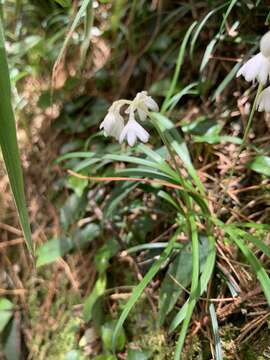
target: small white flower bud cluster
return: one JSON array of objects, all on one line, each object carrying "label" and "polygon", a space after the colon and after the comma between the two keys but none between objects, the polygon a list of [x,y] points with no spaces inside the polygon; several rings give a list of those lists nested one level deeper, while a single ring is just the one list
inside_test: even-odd
[{"label": "small white flower bud cluster", "polygon": [[[256,80],[264,86],[270,78],[270,30],[260,39],[260,52],[254,56],[241,67],[237,74],[237,77],[243,75],[246,81],[254,81]],[[257,100],[257,111],[263,111],[270,112],[270,86],[266,87],[260,94]]]},{"label": "small white flower bud cluster", "polygon": [[[138,139],[145,144],[149,139],[149,133],[137,122],[136,117],[141,121],[145,121],[150,111],[158,111],[159,108],[156,102],[149,96],[148,96],[146,90],[138,93],[132,101],[128,100],[119,100],[114,102],[109,109],[107,114],[100,126],[101,129],[104,129],[105,136],[112,136],[118,140],[120,144],[126,139],[129,145],[133,147],[137,140]],[[125,111],[128,119],[126,125],[124,117],[119,113],[123,105],[128,105]]]}]

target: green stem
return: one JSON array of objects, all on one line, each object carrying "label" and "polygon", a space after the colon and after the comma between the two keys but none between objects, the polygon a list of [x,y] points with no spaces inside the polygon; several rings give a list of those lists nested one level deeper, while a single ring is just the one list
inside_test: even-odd
[{"label": "green stem", "polygon": [[252,109],[249,116],[248,122],[246,128],[244,132],[243,141],[240,147],[239,153],[238,155],[239,157],[240,153],[243,149],[246,144],[251,126],[253,121],[254,115],[257,105],[258,98],[263,88],[263,86],[260,82],[259,84],[254,102],[253,103]]},{"label": "green stem", "polygon": [[[162,141],[166,147],[174,164],[176,172],[177,172],[178,176],[178,181],[181,186],[185,189],[186,188],[184,179],[183,178],[179,170],[178,165],[175,158],[173,151],[170,146],[170,144],[167,140],[165,136],[163,135],[162,131],[159,127],[154,125],[155,127],[158,132],[160,137]],[[187,208],[188,210],[190,206],[189,198],[188,194],[184,191],[183,192],[183,199]],[[178,204],[184,213],[186,213],[182,204],[179,198],[177,198]]]}]

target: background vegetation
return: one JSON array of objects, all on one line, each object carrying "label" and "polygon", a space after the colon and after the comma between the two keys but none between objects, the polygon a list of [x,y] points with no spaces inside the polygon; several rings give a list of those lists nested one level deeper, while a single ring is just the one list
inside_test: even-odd
[{"label": "background vegetation", "polygon": [[[269,322],[270,281],[269,276],[269,230],[270,200],[269,114],[256,112],[247,142],[242,141],[258,85],[234,78],[243,61],[258,51],[260,37],[269,30],[269,7],[266,1],[237,1],[99,0],[6,0],[0,5],[11,84],[11,93],[24,178],[28,211],[36,253],[32,258],[24,244],[24,234],[31,251],[32,247],[20,180],[19,162],[16,158],[16,144],[10,127],[12,116],[8,80],[5,71],[5,54],[1,53],[1,142],[3,158],[11,180],[10,184],[5,168],[1,166],[0,195],[0,257],[1,261],[0,316],[1,356],[6,360],[29,359],[92,359],[101,360],[128,359],[268,359],[270,355]],[[99,127],[112,101],[122,98],[131,99],[141,90],[146,90],[160,104],[161,112],[152,114],[146,126],[151,135],[150,144],[130,148],[105,137]],[[20,227],[10,189],[14,194],[23,231]]]}]

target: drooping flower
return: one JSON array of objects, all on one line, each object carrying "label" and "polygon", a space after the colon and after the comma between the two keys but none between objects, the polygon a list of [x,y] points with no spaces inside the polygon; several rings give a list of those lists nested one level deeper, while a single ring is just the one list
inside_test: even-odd
[{"label": "drooping flower", "polygon": [[153,97],[148,96],[146,91],[144,91],[137,93],[137,94],[133,101],[131,105],[127,110],[127,112],[131,111],[131,108],[133,108],[133,111],[137,111],[139,117],[141,121],[144,121],[148,115],[150,110],[154,111],[158,111],[159,109],[158,105],[157,104],[152,98]]},{"label": "drooping flower", "polygon": [[[149,115],[149,111],[158,111],[159,108],[156,102],[148,95],[146,91],[138,92],[136,96],[132,101],[128,100],[121,100],[115,101],[109,109],[108,113],[99,127],[104,130],[105,135],[114,137],[121,143],[126,139],[129,145],[132,146],[139,140],[145,143],[149,140],[149,133],[139,124],[137,120],[144,121]],[[125,121],[124,117],[119,113],[123,105],[128,105],[125,111],[127,115],[128,120],[125,126]]]},{"label": "drooping flower", "polygon": [[267,32],[262,38],[260,42],[260,52],[254,56],[249,60],[241,67],[237,73],[237,77],[243,75],[246,81],[253,81],[257,79],[263,86],[267,82],[270,77],[270,32]]},{"label": "drooping flower", "polygon": [[134,116],[131,116],[120,135],[119,142],[122,143],[126,138],[129,145],[133,147],[137,140],[138,139],[144,143],[148,142],[150,134],[135,120]]},{"label": "drooping flower", "polygon": [[109,109],[109,110],[103,121],[100,126],[100,129],[104,129],[104,132],[106,136],[112,136],[119,140],[120,135],[124,127],[124,118],[121,116],[120,111],[120,107],[119,105],[114,103]]},{"label": "drooping flower", "polygon": [[261,92],[257,100],[257,110],[261,112],[263,111],[270,112],[270,86],[269,86]]}]

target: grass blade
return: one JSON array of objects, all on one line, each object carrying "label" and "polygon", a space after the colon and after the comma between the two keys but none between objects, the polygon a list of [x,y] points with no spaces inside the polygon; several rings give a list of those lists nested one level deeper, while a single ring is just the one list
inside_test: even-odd
[{"label": "grass blade", "polygon": [[167,109],[168,107],[168,103],[174,93],[177,82],[184,59],[184,57],[188,41],[190,37],[192,31],[197,23],[198,22],[193,22],[189,28],[186,34],[180,47],[179,52],[177,59],[175,71],[171,82],[170,87],[166,95],[166,97],[162,106],[161,111],[163,114]]},{"label": "grass blade", "polygon": [[212,327],[214,339],[215,351],[216,356],[216,360],[223,360],[221,344],[221,341],[218,332],[218,325],[217,318],[214,306],[212,303],[209,305],[209,309]]},{"label": "grass blade", "polygon": [[218,40],[218,38],[216,35],[209,43],[206,48],[200,67],[200,72],[202,72],[207,64],[208,64],[209,59],[212,54],[214,48]]},{"label": "grass blade", "polygon": [[159,258],[153,265],[139,284],[135,288],[130,298],[125,306],[117,323],[115,329],[113,336],[113,349],[115,346],[115,341],[117,337],[118,333],[122,327],[129,313],[143,292],[146,287],[153,278],[157,273],[164,262],[168,257],[173,249],[178,233],[177,231],[173,237],[172,237],[164,251]]},{"label": "grass blade", "polygon": [[8,175],[12,191],[18,212],[19,218],[27,246],[29,250],[33,255],[34,249],[31,235],[31,231],[28,216],[25,198],[22,172],[17,141],[15,120],[11,102],[11,90],[8,66],[6,57],[4,36],[1,19],[0,22],[0,86],[1,90],[0,111],[0,125],[1,129],[0,134],[0,143],[4,160]]},{"label": "grass blade", "polygon": [[269,305],[270,303],[270,280],[268,275],[266,271],[261,263],[241,238],[241,237],[240,233],[239,235],[237,229],[233,229],[229,226],[227,226],[220,221],[216,219],[216,223],[228,234],[231,239],[238,247],[245,257],[248,262],[251,266],[255,273],[260,283],[264,293],[268,302]]},{"label": "grass blade", "polygon": [[226,22],[229,15],[233,8],[236,4],[238,0],[232,0],[229,5],[223,18],[223,20],[220,27],[219,33],[222,33],[224,29],[225,25]]},{"label": "grass blade", "polygon": [[198,25],[195,32],[191,42],[190,49],[190,57],[193,58],[193,56],[195,45],[200,33],[204,26],[207,22],[210,17],[227,5],[227,3],[225,3],[210,11],[202,20]]},{"label": "grass blade", "polygon": [[189,325],[193,312],[195,306],[200,293],[199,288],[199,242],[196,224],[194,217],[190,213],[189,220],[191,228],[192,250],[192,267],[193,265],[192,274],[191,293],[187,307],[186,317],[185,317],[180,333],[177,343],[174,358],[174,360],[180,360],[184,343],[188,329]]},{"label": "grass blade", "polygon": [[193,179],[201,194],[205,195],[205,191],[204,186],[201,181],[192,163],[187,145],[186,144],[181,136],[175,127],[175,125],[166,117],[158,113],[151,113],[151,119],[153,124],[159,133],[160,132],[164,136],[171,147],[183,162],[189,174]]},{"label": "grass blade", "polygon": [[132,163],[145,166],[149,168],[149,170],[151,169],[160,171],[164,173],[164,175],[166,175],[170,176],[173,180],[177,181],[178,177],[175,171],[171,169],[171,167],[164,162],[165,163],[157,162],[152,162],[152,161],[137,157],[124,155],[115,155],[111,154],[109,155],[105,155],[102,159],[107,159],[124,162]]},{"label": "grass blade", "polygon": [[230,234],[234,242],[235,242],[246,258],[255,272],[264,292],[269,305],[270,305],[270,280],[264,268],[261,263],[252,252],[244,243],[241,239],[232,234]]},{"label": "grass blade", "polygon": [[241,63],[237,63],[226,76],[221,82],[215,91],[211,99],[214,100],[220,95],[229,83],[231,81],[234,79],[236,74],[238,70],[241,66],[242,65]]},{"label": "grass blade", "polygon": [[183,96],[190,94],[198,94],[198,91],[196,90],[190,90],[192,89],[197,86],[198,86],[198,82],[194,82],[189,84],[185,87],[179,92],[172,97],[168,102],[169,113],[170,112],[171,112]]},{"label": "grass blade", "polygon": [[76,15],[74,20],[73,23],[72,23],[67,35],[65,38],[63,45],[60,51],[56,61],[53,68],[53,73],[52,78],[54,79],[56,75],[57,69],[64,55],[69,42],[72,36],[72,35],[80,21],[84,14],[91,0],[83,0],[83,1],[79,10]]},{"label": "grass blade", "polygon": [[[216,255],[215,240],[213,236],[208,236],[208,252],[207,259],[200,278],[200,296],[206,291],[207,287],[208,284],[213,272],[215,264]],[[188,304],[189,300],[187,300],[185,304],[181,307],[180,311],[177,314],[172,321],[170,325],[169,332],[173,331],[179,326],[186,316],[188,308]]]}]

